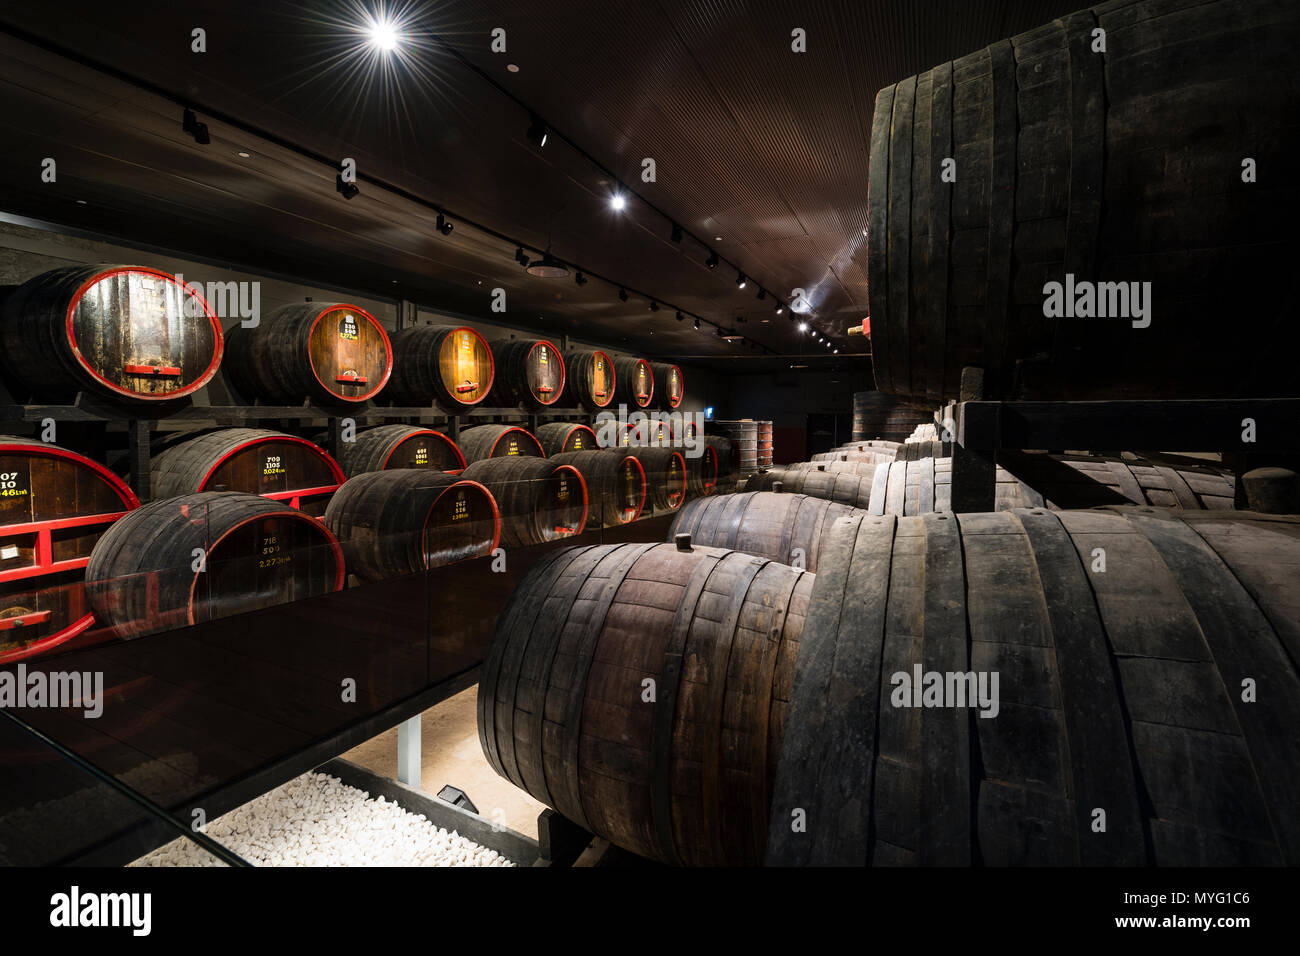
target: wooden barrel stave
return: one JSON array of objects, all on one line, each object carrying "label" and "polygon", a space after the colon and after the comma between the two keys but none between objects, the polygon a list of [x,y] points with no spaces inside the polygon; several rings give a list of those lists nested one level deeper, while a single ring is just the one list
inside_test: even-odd
[{"label": "wooden barrel stave", "polygon": [[555,465],[568,465],[576,468],[583,478],[589,501],[588,526],[592,528],[609,528],[629,523],[640,517],[647,502],[647,486],[644,468],[633,454],[615,455],[606,450],[589,450],[556,455],[546,459]]},{"label": "wooden barrel stave", "polygon": [[356,404],[377,396],[387,386],[393,367],[393,353],[389,337],[377,319],[365,310],[349,304],[302,303],[281,307],[260,318],[256,327],[233,326],[228,335],[225,375],[244,397],[272,403],[299,404],[306,398],[333,404]]},{"label": "wooden barrel stave", "polygon": [[[202,492],[159,501],[140,507],[113,525],[97,542],[86,567],[86,589],[97,618],[125,638],[184,626],[338,590],[344,585],[343,555],[337,540],[320,521],[268,498],[236,492]],[[195,570],[195,548],[203,550],[203,570]]]},{"label": "wooden barrel stave", "polygon": [[[515,592],[502,615],[485,663],[479,710],[480,741],[497,771],[567,816],[617,844],[666,862],[700,865],[760,861],[767,814],[766,794],[780,723],[772,720],[801,632],[812,576],[763,560],[706,547],[682,552],[672,545],[627,544],[568,550],[535,568]],[[644,679],[654,680],[659,690],[653,707],[641,700]]]},{"label": "wooden barrel stave", "polygon": [[492,390],[495,377],[495,365],[491,347],[479,333],[466,326],[434,326],[420,325],[396,331],[392,336],[393,370],[385,398],[398,405],[426,406],[434,402],[451,411],[481,404]]},{"label": "wooden barrel stave", "polygon": [[96,543],[111,524],[140,505],[128,486],[100,464],[58,446],[10,436],[0,436],[0,663],[34,657],[60,645],[91,627],[94,618],[84,589],[84,568]]},{"label": "wooden barrel stave", "polygon": [[233,491],[258,495],[281,501],[318,517],[324,510],[325,499],[345,480],[344,472],[331,457],[317,446],[303,439],[269,430],[236,428],[218,430],[169,447],[151,459],[151,485],[156,501],[204,491]]},{"label": "wooden barrel stave", "polygon": [[162,271],[134,265],[67,266],[33,277],[11,293],[0,312],[0,363],[20,400],[32,396],[65,402],[83,390],[130,402],[171,401],[197,392],[214,376],[224,354],[221,323],[201,294]]},{"label": "wooden barrel stave", "polygon": [[[878,96],[871,144],[869,196],[872,351],[878,389],[938,403],[959,397],[962,367],[983,367],[989,397],[1051,399],[1231,397],[1284,394],[1289,380],[1283,356],[1260,359],[1254,343],[1284,336],[1296,312],[1270,277],[1283,272],[1298,250],[1293,232],[1277,210],[1295,206],[1298,188],[1288,180],[1261,190],[1241,180],[1241,141],[1276,116],[1295,113],[1297,102],[1288,57],[1300,39],[1300,18],[1294,9],[1265,0],[1210,3],[1193,0],[1162,5],[1154,17],[1140,0],[1118,0],[1067,17],[883,89]],[[1150,282],[1155,299],[1149,328],[1133,328],[1128,318],[1045,318],[1045,282],[1064,282],[1067,273],[1082,281]],[[1226,337],[1212,308],[1213,290],[1226,286],[1240,290],[1235,307],[1258,318],[1257,337]],[[1260,167],[1289,155],[1298,137],[1291,127],[1255,151]],[[940,185],[938,164],[951,156],[962,172],[950,186]],[[1106,53],[1092,51],[1094,28],[1107,31]],[[1253,368],[1247,383],[1221,369]]]},{"label": "wooden barrel stave", "polygon": [[582,474],[575,467],[546,458],[517,456],[505,458],[491,458],[474,461],[461,474],[462,478],[478,482],[488,489],[496,500],[501,519],[501,546],[506,547],[526,547],[582,533],[587,521],[589,496]]},{"label": "wooden barrel stave", "polygon": [[357,434],[354,442],[341,442],[339,462],[348,478],[367,472],[394,469],[424,469],[436,471],[458,471],[466,467],[466,460],[456,443],[439,431],[415,426],[394,424],[368,429]]}]

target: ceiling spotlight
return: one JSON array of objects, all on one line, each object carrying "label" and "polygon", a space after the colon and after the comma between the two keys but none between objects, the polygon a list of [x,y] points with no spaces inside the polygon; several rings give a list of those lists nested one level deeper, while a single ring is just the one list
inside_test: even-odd
[{"label": "ceiling spotlight", "polygon": [[250,158],[251,154],[246,151],[237,151],[236,155],[240,157],[245,159]]},{"label": "ceiling spotlight", "polygon": [[534,260],[530,265],[526,266],[526,271],[531,275],[546,278],[561,278],[568,275],[568,269],[557,259],[552,256],[549,247],[541,259]]},{"label": "ceiling spotlight", "polygon": [[680,322],[684,321],[684,317],[683,313],[678,309],[675,314],[676,319]]},{"label": "ceiling spotlight", "polygon": [[584,273],[578,270],[575,274],[575,283],[580,286],[587,284],[588,280]]},{"label": "ceiling spotlight", "polygon": [[765,290],[760,287],[758,290],[756,298],[761,301],[765,300],[766,296]]},{"label": "ceiling spotlight", "polygon": [[547,126],[539,117],[534,114],[531,118],[530,126],[527,131],[527,138],[539,148],[544,147],[548,137],[549,131]]},{"label": "ceiling spotlight", "polygon": [[683,237],[683,231],[681,226],[677,223],[673,223],[670,237],[672,242],[681,242]]},{"label": "ceiling spotlight", "polygon": [[610,200],[611,207],[616,211],[622,211],[626,205],[625,199],[621,193],[615,193]]},{"label": "ceiling spotlight", "polygon": [[620,287],[618,294],[619,299],[623,302],[627,302],[629,298],[628,292],[624,289]]},{"label": "ceiling spotlight", "polygon": [[371,45],[385,52],[391,51],[396,48],[399,38],[397,31],[392,25],[382,20],[375,20],[369,25],[368,32]]},{"label": "ceiling spotlight", "polygon": [[736,284],[737,284],[738,288],[743,289],[746,287],[747,280],[743,272],[738,272]]},{"label": "ceiling spotlight", "polygon": [[833,350],[833,354],[838,354],[839,350],[838,348],[837,348]]},{"label": "ceiling spotlight", "polygon": [[808,331],[808,325],[804,322],[800,322],[798,326],[798,330],[802,333]]},{"label": "ceiling spotlight", "polygon": [[196,112],[191,109],[186,109],[183,114],[183,131],[192,135],[196,143],[200,145],[207,145],[211,142],[207,124],[198,122]]},{"label": "ceiling spotlight", "polygon": [[450,235],[454,228],[453,223],[446,219],[442,213],[439,213],[436,221],[436,228],[444,236]]},{"label": "ceiling spotlight", "polygon": [[654,312],[659,311],[659,306],[656,300],[651,300],[649,307],[649,311]]},{"label": "ceiling spotlight", "polygon": [[700,330],[701,326],[701,322],[698,317],[694,319],[693,326],[695,330]]},{"label": "ceiling spotlight", "polygon": [[706,260],[706,266],[710,269],[716,268],[719,263],[719,255],[715,252],[711,251],[710,255]]},{"label": "ceiling spotlight", "polygon": [[778,302],[775,307],[775,314],[779,315],[783,314],[784,308],[782,303]]}]

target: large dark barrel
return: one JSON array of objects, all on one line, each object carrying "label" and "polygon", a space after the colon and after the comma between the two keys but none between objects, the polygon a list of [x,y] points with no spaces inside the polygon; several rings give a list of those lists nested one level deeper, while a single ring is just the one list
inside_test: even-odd
[{"label": "large dark barrel", "polygon": [[628,453],[620,455],[603,450],[589,450],[555,455],[547,460],[554,464],[572,465],[582,476],[587,490],[589,502],[589,527],[614,527],[635,521],[641,514],[647,502],[647,484],[645,470],[634,454]]},{"label": "large dark barrel", "polygon": [[196,288],[183,285],[173,276],[147,267],[115,265],[62,267],[32,278],[13,291],[0,311],[0,361],[16,399],[24,402],[29,396],[64,402],[83,390],[132,401],[166,401],[189,395],[206,385],[221,362],[223,347],[222,324]]},{"label": "large dark barrel", "polygon": [[571,452],[594,450],[599,447],[596,432],[590,427],[582,423],[562,422],[549,422],[539,426],[535,434],[545,453],[548,457]]},{"label": "large dark barrel", "polygon": [[767,492],[747,492],[708,497],[690,502],[675,517],[669,532],[669,539],[680,533],[690,534],[695,542],[707,546],[734,549],[816,572],[825,534],[838,517],[855,513],[849,506],[805,495]]},{"label": "large dark barrel", "polygon": [[[1176,467],[1156,462],[1127,461],[1108,457],[1023,454],[1006,456],[1007,467],[996,467],[995,511],[1039,506],[1060,510],[1130,504],[1153,505],[1191,510],[1231,510],[1234,505],[1234,477],[1225,470],[1208,466],[1180,465]],[[875,472],[868,509],[874,514],[914,515],[951,511],[952,458],[922,458],[879,466]]]},{"label": "large dark barrel", "polygon": [[686,463],[688,480],[687,485],[688,495],[693,498],[703,497],[714,494],[718,489],[719,465],[717,453],[714,447],[705,444],[700,447],[700,454],[694,456],[687,451],[683,450]]},{"label": "large dark barrel", "polygon": [[499,425],[483,425],[466,429],[460,433],[460,448],[466,460],[472,462],[488,458],[514,456],[528,456],[545,457],[545,452],[538,440],[527,430],[517,426]]},{"label": "large dark barrel", "polygon": [[84,570],[93,547],[108,527],[140,504],[133,492],[104,466],[60,447],[23,438],[0,436],[0,663],[36,656],[70,639],[90,627],[94,620],[84,592]]},{"label": "large dark barrel", "polygon": [[706,423],[709,429],[730,441],[732,446],[732,459],[736,473],[741,477],[745,477],[758,471],[758,424],[752,420],[729,421],[717,420]]},{"label": "large dark barrel", "polygon": [[914,432],[916,426],[933,422],[933,409],[927,406],[907,402],[881,391],[861,391],[853,394],[852,438],[854,442],[875,439],[903,442]]},{"label": "large dark barrel", "polygon": [[616,379],[615,395],[619,403],[631,410],[650,408],[654,401],[655,383],[654,372],[649,362],[639,358],[620,358],[615,361]]},{"label": "large dark barrel", "polygon": [[1241,865],[1300,864],[1300,676],[1300,613],[1283,579],[1300,565],[1300,519],[1123,508],[1117,512],[1026,509],[1005,513],[907,518],[857,515],[837,520],[823,548],[799,652],[775,788],[767,863],[781,865]]},{"label": "large dark barrel", "polygon": [[[750,492],[779,490],[787,493],[802,494],[865,509],[871,505],[872,476],[841,472],[829,472],[813,469],[791,469],[778,467],[760,472],[750,477],[743,488]],[[781,485],[779,489],[773,487],[777,484]]]},{"label": "large dark barrel", "polygon": [[493,390],[488,404],[502,407],[523,406],[530,409],[544,409],[557,403],[565,390],[566,371],[563,357],[552,343],[543,339],[494,342],[491,346],[496,369]]},{"label": "large dark barrel", "polygon": [[125,638],[185,626],[340,590],[346,572],[338,541],[319,520],[274,500],[237,492],[207,492],[176,497],[142,506],[115,523],[96,543],[86,569],[86,589],[97,619]]},{"label": "large dark barrel", "polygon": [[360,474],[344,483],[330,501],[323,520],[342,543],[349,572],[367,583],[490,554],[498,545],[501,527],[496,501],[482,484],[445,473],[421,469],[394,469]]},{"label": "large dark barrel", "polygon": [[770,467],[773,463],[773,421],[757,421],[756,426],[756,463],[759,468]]},{"label": "large dark barrel", "polygon": [[617,376],[613,359],[605,352],[598,350],[571,352],[567,359],[569,397],[571,403],[593,412],[598,412],[614,402]]},{"label": "large dark barrel", "polygon": [[546,458],[517,456],[476,460],[466,468],[461,477],[478,482],[487,487],[496,500],[501,520],[501,545],[505,547],[525,547],[579,534],[584,530],[588,514],[589,496],[582,474],[575,467]]},{"label": "large dark barrel", "polygon": [[[1294,394],[1294,353],[1260,344],[1290,340],[1300,306],[1288,277],[1300,252],[1292,212],[1300,206],[1300,186],[1293,175],[1267,175],[1293,166],[1300,143],[1296,125],[1282,118],[1300,114],[1294,51],[1300,46],[1300,5],[1272,0],[1117,0],[1089,8],[885,88],[877,95],[869,164],[870,335],[877,389],[938,403],[959,397],[962,366],[982,366],[987,397],[1042,399],[1175,398]],[[1245,324],[1225,323],[1224,289],[1231,290],[1229,311]],[[1104,30],[1105,53],[1094,52],[1096,29]],[[1096,313],[1102,300],[1110,317],[1068,317]],[[1057,315],[1053,300],[1068,302],[1071,311]],[[1140,316],[1129,297],[1142,293]]]},{"label": "large dark barrel", "polygon": [[437,471],[456,471],[466,467],[466,460],[457,444],[441,432],[427,428],[398,424],[392,424],[365,430],[357,434],[354,442],[340,442],[339,462],[348,478],[366,472],[393,469],[421,469]]},{"label": "large dark barrel", "polygon": [[[545,557],[523,580],[501,614],[483,668],[478,697],[479,737],[485,756],[497,772],[591,832],[649,858],[688,865],[759,864],[768,825],[769,791],[778,754],[788,686],[814,576],[762,559],[700,546],[683,551],[673,544],[624,544],[567,549]],[[654,686],[652,702],[646,700],[646,686]]]},{"label": "large dark barrel", "polygon": [[204,491],[235,491],[264,496],[318,516],[323,512],[326,500],[345,479],[343,470],[324,450],[310,442],[290,435],[259,429],[234,428],[215,431],[172,446],[154,456],[150,464],[152,494],[158,500]]},{"label": "large dark barrel", "polygon": [[668,448],[632,448],[627,450],[619,449],[610,449],[605,452],[615,456],[630,453],[635,456],[643,468],[647,484],[648,503],[655,512],[674,511],[682,505],[686,497],[687,485],[687,469],[684,456],[680,451]]},{"label": "large dark barrel", "polygon": [[730,438],[714,435],[705,435],[703,439],[706,445],[714,449],[718,460],[718,483],[721,490],[728,491],[734,490],[734,486],[739,470],[738,455],[739,451],[736,445]]},{"label": "large dark barrel", "polygon": [[652,367],[654,378],[654,393],[660,408],[671,410],[679,408],[684,398],[684,376],[680,367],[674,364],[652,363]]},{"label": "large dark barrel", "polygon": [[394,360],[393,374],[385,397],[396,405],[425,406],[435,402],[451,411],[480,404],[491,391],[494,380],[494,361],[491,348],[483,337],[471,328],[419,325],[395,332],[392,337]]},{"label": "large dark barrel", "polygon": [[393,352],[388,335],[377,319],[356,305],[303,303],[282,307],[262,317],[254,328],[236,324],[228,334],[227,354],[224,366],[228,379],[245,397],[273,403],[300,404],[306,397],[328,403],[359,403],[371,399],[385,388],[393,368]]}]

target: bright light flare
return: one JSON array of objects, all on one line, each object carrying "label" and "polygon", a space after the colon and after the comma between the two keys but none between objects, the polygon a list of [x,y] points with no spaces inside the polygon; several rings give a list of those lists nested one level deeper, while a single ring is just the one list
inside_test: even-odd
[{"label": "bright light flare", "polygon": [[622,194],[616,193],[611,197],[610,202],[611,208],[616,211],[622,211],[626,205],[626,201]]},{"label": "bright light flare", "polygon": [[395,51],[401,36],[392,24],[383,20],[374,20],[367,26],[367,34],[372,45],[385,52]]}]

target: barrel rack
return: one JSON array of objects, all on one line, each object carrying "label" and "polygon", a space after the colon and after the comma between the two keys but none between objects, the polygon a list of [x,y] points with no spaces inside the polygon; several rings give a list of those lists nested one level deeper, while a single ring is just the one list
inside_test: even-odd
[{"label": "barrel rack", "polygon": [[126,448],[128,481],[142,502],[151,500],[150,462],[154,435],[214,428],[261,426],[286,430],[314,426],[327,430],[331,437],[327,451],[336,453],[344,427],[349,421],[358,427],[394,423],[441,426],[453,441],[459,442],[461,428],[479,424],[519,423],[534,433],[542,422],[556,420],[587,420],[591,415],[578,407],[535,412],[519,408],[476,407],[451,413],[434,404],[418,407],[383,406],[369,403],[350,409],[304,402],[301,406],[243,405],[198,405],[182,401],[167,408],[126,409],[83,391],[71,404],[0,405],[0,433],[25,426],[26,430],[39,429],[46,420],[72,425],[79,434],[69,445],[99,461],[106,462],[109,452]]},{"label": "barrel rack", "polygon": [[[996,466],[1001,456],[1032,449],[1060,451],[1075,449],[1221,453],[1224,465],[1234,471],[1237,508],[1247,507],[1241,476],[1250,469],[1271,465],[1295,468],[1300,457],[1300,398],[1273,399],[1052,401],[953,401],[935,413],[936,426],[951,436],[952,469],[952,508],[959,512],[995,511]],[[1253,423],[1253,441],[1242,440],[1249,421]]]}]

